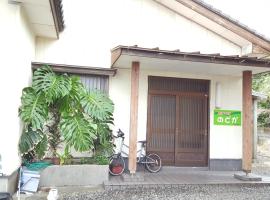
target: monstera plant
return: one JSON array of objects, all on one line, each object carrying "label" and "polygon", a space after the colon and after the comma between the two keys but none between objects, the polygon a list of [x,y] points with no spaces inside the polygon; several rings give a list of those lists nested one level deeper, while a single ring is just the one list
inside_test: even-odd
[{"label": "monstera plant", "polygon": [[97,144],[105,144],[110,139],[111,133],[109,126],[113,121],[112,116],[114,108],[112,101],[103,93],[96,91],[88,91],[82,84],[78,76],[69,76],[65,74],[61,75],[54,73],[49,66],[43,66],[35,71],[33,75],[32,86],[24,88],[22,92],[21,103],[19,110],[19,115],[24,123],[24,128],[20,139],[19,148],[22,155],[33,157],[42,158],[49,148],[55,157],[58,145],[62,142],[61,137],[67,148],[73,147],[78,152],[93,150]]}]

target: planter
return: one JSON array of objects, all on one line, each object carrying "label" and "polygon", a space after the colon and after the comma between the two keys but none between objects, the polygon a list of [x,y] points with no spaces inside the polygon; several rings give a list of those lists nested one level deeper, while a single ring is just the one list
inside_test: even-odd
[{"label": "planter", "polygon": [[60,158],[56,157],[55,157],[51,158],[51,160],[52,164],[56,165],[60,165]]},{"label": "planter", "polygon": [[69,186],[82,186],[95,185],[99,185],[104,183],[104,181],[108,181],[109,175],[108,169],[108,165],[65,165],[61,166],[53,165],[55,166],[50,166],[45,169],[41,172],[41,176],[39,186],[42,187],[46,187]]}]

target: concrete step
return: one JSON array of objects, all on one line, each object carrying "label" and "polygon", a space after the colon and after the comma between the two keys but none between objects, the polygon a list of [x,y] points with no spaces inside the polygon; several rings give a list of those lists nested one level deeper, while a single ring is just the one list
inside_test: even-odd
[{"label": "concrete step", "polygon": [[126,184],[114,184],[104,183],[104,189],[107,190],[117,190],[136,189],[168,189],[173,188],[182,189],[188,187],[186,186],[197,187],[202,187],[211,185],[214,186],[219,186],[221,187],[226,186],[251,187],[259,186],[260,187],[266,186],[270,186],[270,183],[259,182],[251,183],[250,182],[244,183],[240,182],[242,183],[225,183],[219,184],[215,183],[209,184],[174,184],[166,183],[161,184],[147,183]]}]

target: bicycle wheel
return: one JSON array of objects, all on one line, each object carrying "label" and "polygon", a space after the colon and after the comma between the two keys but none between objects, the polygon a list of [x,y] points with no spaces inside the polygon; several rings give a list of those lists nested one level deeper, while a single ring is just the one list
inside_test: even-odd
[{"label": "bicycle wheel", "polygon": [[109,163],[109,172],[110,174],[115,176],[120,175],[124,172],[125,168],[125,162],[122,156],[120,155],[114,155],[110,158]]},{"label": "bicycle wheel", "polygon": [[146,162],[145,166],[148,171],[152,173],[156,173],[160,171],[162,165],[161,164],[161,160],[160,156],[154,153],[152,154],[150,154],[146,156]]}]

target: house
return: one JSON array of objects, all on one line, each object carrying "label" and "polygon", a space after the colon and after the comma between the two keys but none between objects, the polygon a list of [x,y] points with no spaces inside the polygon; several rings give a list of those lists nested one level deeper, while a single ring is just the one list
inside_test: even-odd
[{"label": "house", "polygon": [[164,165],[192,167],[202,167],[212,170],[240,170],[251,172],[252,150],[252,101],[251,84],[252,74],[270,71],[270,40],[199,0],[118,0],[108,1],[104,0],[94,1],[80,0],[76,1],[46,0],[5,0],[0,2],[0,23],[2,27],[0,41],[0,52],[2,56],[2,68],[1,89],[3,96],[1,100],[1,133],[0,148],[2,172],[9,180],[13,181],[20,163],[17,146],[22,126],[18,117],[18,110],[22,88],[28,85],[31,78],[32,69],[48,62],[57,71],[82,75],[90,87],[102,88],[108,92],[115,105],[115,130],[120,128],[127,134],[126,141],[130,145],[129,168],[131,173],[136,173],[136,140],[148,139],[147,151],[159,153]]}]

